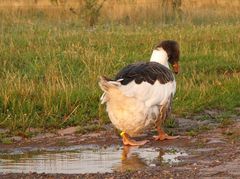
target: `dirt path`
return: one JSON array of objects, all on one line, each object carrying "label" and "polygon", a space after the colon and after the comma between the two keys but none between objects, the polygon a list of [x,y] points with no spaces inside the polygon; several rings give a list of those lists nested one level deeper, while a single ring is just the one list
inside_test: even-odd
[{"label": "dirt path", "polygon": [[[236,118],[232,125],[224,126],[210,122],[198,121],[184,119],[179,119],[179,127],[174,129],[174,132],[183,135],[179,140],[158,142],[152,140],[143,148],[154,147],[159,148],[176,147],[182,149],[188,153],[188,156],[180,156],[181,162],[174,164],[158,165],[160,166],[148,167],[134,171],[134,170],[122,172],[86,174],[39,174],[35,173],[23,174],[0,174],[0,178],[79,178],[240,178],[240,120]],[[8,151],[18,147],[44,147],[64,145],[67,146],[75,145],[96,144],[102,146],[107,146],[115,144],[121,145],[121,140],[110,127],[109,130],[96,133],[92,133],[87,135],[69,134],[61,136],[54,134],[47,134],[23,141],[18,142],[18,144],[6,145],[0,144],[0,152]],[[150,133],[141,137],[151,139],[152,133]],[[211,128],[204,128],[204,125],[211,126]],[[193,131],[195,131],[194,136],[189,135],[193,135]],[[197,129],[203,129],[201,130],[196,130]]]}]

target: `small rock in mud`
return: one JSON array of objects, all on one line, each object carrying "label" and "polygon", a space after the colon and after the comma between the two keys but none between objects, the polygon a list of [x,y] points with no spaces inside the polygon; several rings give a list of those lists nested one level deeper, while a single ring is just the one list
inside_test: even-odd
[{"label": "small rock in mud", "polygon": [[188,131],[194,129],[194,128],[198,127],[197,121],[189,119],[182,118],[178,118],[177,121],[178,124],[180,129],[184,131]]},{"label": "small rock in mud", "polygon": [[98,137],[102,134],[100,133],[89,133],[91,134],[86,134],[82,136],[84,137]]},{"label": "small rock in mud", "polygon": [[220,113],[221,115],[221,111],[220,111],[216,109],[215,110],[213,109],[211,110],[204,110],[204,112],[214,118],[215,117],[219,115]]},{"label": "small rock in mud", "polygon": [[36,140],[37,140],[45,138],[50,138],[55,136],[55,134],[51,133],[43,133],[45,134],[41,133],[42,134],[39,134],[31,139]]},{"label": "small rock in mud", "polygon": [[215,151],[217,149],[215,148],[201,148],[199,149],[194,150],[197,152],[208,152]]},{"label": "small rock in mud", "polygon": [[27,130],[30,132],[34,133],[38,133],[42,130],[39,128],[33,128],[31,127]]},{"label": "small rock in mud", "polygon": [[211,139],[206,143],[209,144],[225,144],[226,142],[220,139]]},{"label": "small rock in mud", "polygon": [[56,133],[62,136],[66,135],[70,135],[76,133],[77,129],[77,127],[69,127],[67,128],[56,131],[58,132]]},{"label": "small rock in mud", "polygon": [[23,138],[19,136],[14,136],[10,138],[12,140],[18,142],[22,140]]}]

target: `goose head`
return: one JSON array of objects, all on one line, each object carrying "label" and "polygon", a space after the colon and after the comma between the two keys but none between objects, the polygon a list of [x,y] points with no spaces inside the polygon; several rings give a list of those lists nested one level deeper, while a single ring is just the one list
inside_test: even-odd
[{"label": "goose head", "polygon": [[180,55],[180,51],[179,46],[177,42],[173,40],[164,40],[166,41],[161,41],[155,48],[153,51],[150,61],[154,61],[160,63],[165,66],[169,68],[169,64],[171,64],[172,67],[175,74],[177,74],[179,71],[179,65],[178,63]]}]

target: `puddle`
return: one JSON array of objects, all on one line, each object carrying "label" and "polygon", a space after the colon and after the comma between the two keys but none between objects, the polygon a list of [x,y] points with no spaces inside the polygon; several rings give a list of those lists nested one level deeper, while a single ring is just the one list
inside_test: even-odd
[{"label": "puddle", "polygon": [[0,153],[0,173],[27,173],[32,172],[43,173],[63,173],[67,174],[88,173],[100,173],[118,171],[135,170],[140,169],[146,167],[156,166],[164,164],[171,164],[175,163],[180,162],[179,156],[186,156],[186,153],[178,149],[166,149],[129,147],[124,147],[114,146],[103,148],[96,146],[91,145],[89,146],[74,146],[62,148],[47,148],[39,150],[40,149],[31,149],[31,151],[24,149],[17,149],[9,153]]}]

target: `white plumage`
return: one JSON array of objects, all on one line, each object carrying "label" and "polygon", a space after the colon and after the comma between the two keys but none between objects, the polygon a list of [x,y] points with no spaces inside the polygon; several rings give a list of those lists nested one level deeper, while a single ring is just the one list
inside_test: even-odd
[{"label": "white plumage", "polygon": [[[146,82],[143,82],[138,85],[133,81],[127,85],[121,85],[120,81],[117,85],[115,83],[108,86],[110,86],[102,101],[106,102],[108,115],[111,121],[118,129],[127,133],[131,136],[133,136],[137,134],[146,128],[149,124],[154,123],[156,119],[159,114],[160,108],[161,105],[165,105],[169,103],[176,90],[176,81],[165,83],[167,84],[161,84],[157,81],[152,85]],[[107,81],[106,81],[106,83],[112,83]]]}]

